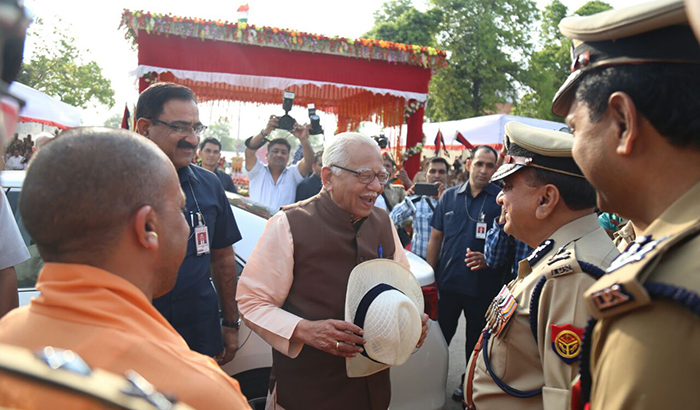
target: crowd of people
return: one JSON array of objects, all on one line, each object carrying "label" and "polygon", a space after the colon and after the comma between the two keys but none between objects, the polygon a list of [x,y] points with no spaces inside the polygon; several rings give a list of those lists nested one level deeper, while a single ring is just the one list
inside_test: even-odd
[{"label": "crowd of people", "polygon": [[[507,123],[501,151],[485,144],[468,151],[461,184],[445,158],[427,158],[417,183],[366,134],[342,132],[321,152],[313,152],[308,125],[295,124],[290,132],[301,144],[302,158],[290,166],[290,144],[286,138],[268,139],[280,120],[273,115],[261,131],[246,141],[245,164],[252,199],[267,206],[272,214],[239,279],[233,247],[247,233],[237,225],[225,192],[231,177],[218,171],[222,146],[214,139],[199,140],[205,127],[200,121],[197,96],[186,86],[165,82],[153,83],[138,96],[134,132],[90,126],[66,131],[29,160],[18,211],[45,264],[37,283],[40,295],[18,309],[11,265],[28,257],[21,238],[4,194],[0,206],[0,315],[0,343],[34,350],[50,346],[74,351],[93,367],[119,374],[134,370],[156,387],[196,409],[249,409],[238,383],[219,368],[236,358],[242,321],[273,348],[267,410],[343,409],[387,410],[391,399],[390,367],[401,363],[425,342],[429,324],[419,286],[410,272],[405,246],[432,265],[439,294],[437,322],[448,345],[454,337],[460,316],[466,317],[466,369],[453,395],[468,409],[613,409],[692,408],[700,402],[696,371],[700,366],[700,267],[696,253],[700,247],[700,124],[698,120],[700,44],[689,25],[686,7],[679,0],[660,0],[600,15],[565,18],[559,28],[572,42],[572,73],[555,97],[551,110],[565,119],[571,134],[513,122]],[[10,376],[0,384],[0,406],[18,408],[89,408],[85,399]],[[255,153],[267,144],[266,165]],[[197,153],[203,167],[192,164]]]},{"label": "crowd of people", "polygon": [[[27,134],[24,139],[20,139],[18,133],[15,133],[13,138],[7,144],[6,148],[6,153],[4,157],[4,169],[9,170],[25,170],[33,155],[40,149],[59,135],[58,129],[55,133],[41,132],[37,136],[35,141],[31,134]],[[2,161],[0,161],[0,169],[2,169]]]}]

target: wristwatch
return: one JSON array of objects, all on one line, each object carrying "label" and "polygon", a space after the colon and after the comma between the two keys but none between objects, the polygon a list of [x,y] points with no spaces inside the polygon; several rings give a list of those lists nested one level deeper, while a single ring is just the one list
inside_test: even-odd
[{"label": "wristwatch", "polygon": [[231,322],[223,320],[221,324],[224,327],[232,328],[238,330],[240,329],[240,326],[242,322],[241,318],[239,317],[236,322]]}]

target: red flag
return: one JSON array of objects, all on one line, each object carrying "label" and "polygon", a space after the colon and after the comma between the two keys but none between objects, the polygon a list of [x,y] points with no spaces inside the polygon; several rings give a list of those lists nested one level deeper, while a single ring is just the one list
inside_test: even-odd
[{"label": "red flag", "polygon": [[249,7],[248,3],[245,4],[240,6],[237,10],[237,12],[247,12],[249,11]]},{"label": "red flag", "polygon": [[457,133],[456,140],[466,147],[468,149],[472,149],[475,147],[470,143],[469,143],[467,139],[458,131]]},{"label": "red flag", "polygon": [[129,130],[130,128],[129,123],[130,113],[128,109],[128,107],[125,103],[125,108],[122,121],[121,128]]},{"label": "red flag", "polygon": [[438,155],[440,154],[441,143],[442,144],[444,143],[444,139],[442,134],[440,130],[438,130],[438,132],[435,138],[435,143],[434,141],[435,149],[435,154]]},{"label": "red flag", "polygon": [[442,146],[443,149],[445,154],[449,156],[449,151],[448,153],[447,145],[445,141],[444,136],[441,132],[440,135]]}]

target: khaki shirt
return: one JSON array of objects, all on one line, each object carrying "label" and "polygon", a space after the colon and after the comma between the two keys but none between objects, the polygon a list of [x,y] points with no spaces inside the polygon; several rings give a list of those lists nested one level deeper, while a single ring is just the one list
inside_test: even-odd
[{"label": "khaki shirt", "polygon": [[[606,233],[599,225],[595,215],[591,214],[568,223],[555,232],[550,239],[554,243],[550,246],[537,248],[530,258],[535,262],[531,269],[528,259],[520,262],[518,276],[509,286],[518,305],[515,312],[499,336],[492,335],[487,345],[491,369],[501,380],[513,388],[523,391],[542,389],[542,394],[529,398],[517,398],[506,393],[498,387],[488,372],[484,362],[484,352],[479,353],[473,380],[473,400],[477,410],[500,409],[567,409],[571,406],[569,389],[572,381],[578,373],[578,358],[581,348],[580,337],[573,336],[576,331],[564,331],[556,327],[573,326],[581,335],[588,318],[583,292],[596,281],[591,275],[582,272],[578,261],[583,261],[605,269],[619,253]],[[535,286],[543,275],[548,277],[542,289],[538,307],[537,342],[533,335],[529,319],[530,303]],[[557,336],[564,333],[571,335],[567,342],[569,358],[565,358],[557,353],[552,342],[552,332]]]},{"label": "khaki shirt", "polygon": [[700,184],[698,183],[680,198],[649,226],[637,243],[642,244],[635,253],[632,247],[611,266],[608,274],[595,283],[585,294],[592,314],[599,320],[594,329],[591,349],[591,370],[592,376],[591,409],[684,409],[697,408],[700,404],[700,390],[698,386],[698,370],[700,366],[700,317],[676,302],[651,300],[642,283],[660,283],[679,287],[700,294]]}]

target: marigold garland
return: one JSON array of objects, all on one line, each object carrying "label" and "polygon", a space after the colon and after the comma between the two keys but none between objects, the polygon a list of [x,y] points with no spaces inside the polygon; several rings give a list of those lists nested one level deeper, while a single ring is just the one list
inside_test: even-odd
[{"label": "marigold garland", "polygon": [[138,30],[144,30],[148,33],[167,35],[232,42],[255,45],[262,45],[300,51],[333,54],[413,65],[434,69],[447,67],[447,55],[446,51],[430,47],[403,44],[382,40],[341,38],[337,36],[333,37],[265,26],[261,27],[245,23],[231,23],[227,21],[182,17],[142,11],[133,11],[124,9],[120,27],[127,27],[125,37],[135,43]]}]

